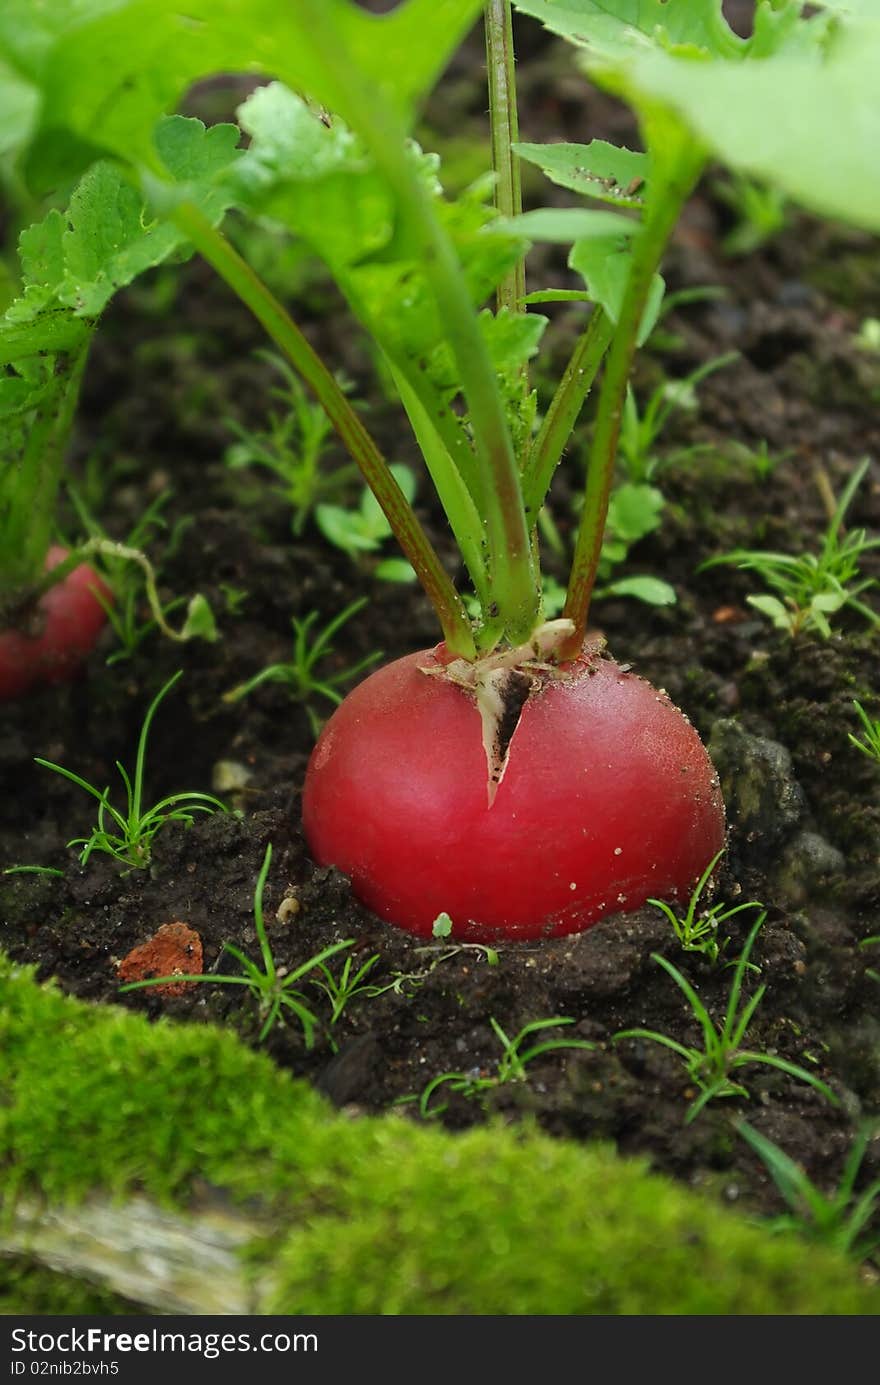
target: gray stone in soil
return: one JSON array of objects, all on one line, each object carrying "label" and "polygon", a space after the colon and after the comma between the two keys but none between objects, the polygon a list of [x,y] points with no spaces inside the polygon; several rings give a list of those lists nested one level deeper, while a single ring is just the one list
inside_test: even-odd
[{"label": "gray stone in soil", "polygon": [[793,775],[791,757],[787,749],[776,741],[750,734],[734,719],[721,719],[714,724],[708,746],[709,753],[718,773],[727,811],[729,826],[735,831],[740,854],[757,865],[771,856],[777,858],[780,845],[790,839],[801,824],[806,814],[806,803],[803,791]]},{"label": "gray stone in soil", "polygon": [[799,832],[785,848],[776,877],[781,891],[790,903],[803,903],[815,892],[828,885],[833,878],[845,872],[846,862],[844,855],[823,837],[814,831],[804,830]]}]

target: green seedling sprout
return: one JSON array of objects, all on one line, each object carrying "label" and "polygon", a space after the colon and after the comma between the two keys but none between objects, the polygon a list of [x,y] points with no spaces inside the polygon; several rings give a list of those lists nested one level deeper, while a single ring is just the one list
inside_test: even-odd
[{"label": "green seedling sprout", "polygon": [[669,921],[684,951],[697,952],[707,957],[712,963],[716,963],[730,941],[729,937],[719,942],[718,934],[719,926],[742,911],[764,907],[758,902],[752,900],[729,908],[720,903],[707,908],[701,907],[703,894],[714,871],[725,851],[723,847],[710,861],[691,894],[685,914],[681,915],[665,901],[651,898],[647,901],[662,911]]},{"label": "green seedling sprout", "polygon": [[728,454],[733,462],[739,462],[759,481],[767,481],[779,465],[793,454],[793,449],[785,449],[780,452],[771,452],[765,438],[754,447],[749,447],[737,442],[731,445]]},{"label": "green seedling sprout", "polygon": [[734,212],[737,222],[722,240],[722,250],[729,256],[744,256],[752,253],[784,229],[787,218],[787,198],[775,187],[741,174],[734,174],[729,179],[716,181],[713,185],[713,193]]},{"label": "green seedling sprout", "polygon": [[254,920],[262,964],[262,968],[235,945],[227,942],[222,949],[237,959],[245,975],[217,974],[177,974],[128,983],[120,987],[120,993],[164,984],[186,982],[211,983],[245,986],[256,999],[263,1022],[257,1040],[262,1044],[278,1021],[288,1013],[294,1016],[301,1026],[307,1050],[313,1048],[320,1019],[309,1006],[305,994],[296,984],[324,964],[332,956],[353,946],[354,940],[350,939],[328,945],[292,971],[284,971],[276,965],[266,930],[263,909],[263,895],[272,857],[272,846],[268,844],[256,884],[254,898]]},{"label": "green seedling sprout", "polygon": [[269,413],[266,427],[261,431],[251,430],[230,417],[225,421],[238,440],[227,449],[224,458],[226,465],[234,470],[257,467],[265,469],[277,479],[279,496],[290,506],[292,533],[298,537],[303,534],[308,519],[318,504],[338,494],[356,470],[353,466],[345,466],[328,473],[322,465],[331,433],[330,423],[324,410],[309,397],[300,380],[283,358],[268,350],[258,350],[255,354],[281,376],[283,384],[272,388],[271,396],[281,407]]},{"label": "green seedling sprout", "polygon": [[746,600],[778,628],[793,637],[802,632],[816,631],[824,638],[831,638],[832,628],[829,619],[845,608],[854,610],[874,627],[880,626],[880,615],[859,598],[863,593],[877,585],[875,579],[860,577],[860,563],[863,555],[880,547],[880,538],[869,539],[863,527],[843,533],[843,520],[869,465],[866,458],[855,468],[841,495],[818,552],[794,556],[769,551],[738,549],[715,557],[702,564],[698,572],[722,564],[732,564],[744,570],[756,572],[778,595],[749,595]]},{"label": "green seedling sprout", "polygon": [[738,1120],[734,1126],[763,1162],[790,1210],[789,1214],[774,1218],[770,1224],[772,1230],[798,1232],[810,1240],[860,1261],[867,1259],[880,1247],[880,1233],[868,1230],[869,1224],[880,1207],[880,1177],[857,1194],[855,1186],[869,1143],[878,1133],[866,1127],[857,1134],[851,1145],[838,1186],[829,1195],[816,1187],[803,1168],[786,1154],[781,1148],[743,1120]]},{"label": "green seedling sprout", "polygon": [[665,319],[678,309],[693,303],[709,302],[715,300],[723,300],[728,296],[725,288],[719,285],[704,285],[691,287],[665,293],[658,315],[657,324],[651,334],[648,344],[654,352],[680,352],[687,347],[687,338],[664,326]]},{"label": "green seedling sprout", "polygon": [[[880,934],[863,939],[859,944],[859,948],[863,948],[876,945],[880,945]],[[865,975],[875,981],[880,982],[880,971],[877,971],[872,968],[866,968]]]},{"label": "green seedling sprout", "polygon": [[565,1049],[595,1050],[596,1045],[588,1041],[571,1039],[548,1039],[538,1043],[523,1051],[521,1046],[531,1035],[556,1027],[575,1023],[571,1018],[559,1017],[535,1021],[524,1026],[511,1040],[494,1017],[490,1017],[490,1024],[502,1047],[502,1054],[496,1065],[495,1074],[479,1072],[448,1072],[435,1077],[426,1085],[418,1099],[420,1114],[425,1118],[439,1116],[446,1108],[446,1104],[431,1108],[431,1098],[443,1086],[470,1099],[512,1081],[522,1082],[528,1079],[527,1066],[542,1054]]},{"label": "green seedling sprout", "polygon": [[[435,958],[434,967],[441,961],[446,961],[464,951],[475,952],[484,958],[488,965],[496,967],[499,963],[499,955],[496,949],[484,943],[465,943],[456,943],[450,948],[440,948],[432,946],[415,948],[416,954],[424,954]],[[453,938],[454,924],[449,914],[444,911],[437,916],[432,926],[432,937],[440,942]]]},{"label": "green seedling sprout", "polygon": [[[615,570],[625,563],[633,546],[661,526],[665,501],[662,492],[654,485],[625,483],[616,487],[610,494],[604,539],[599,561],[594,599],[599,600],[614,597],[635,599],[654,606],[674,605],[677,599],[675,589],[665,580],[649,574],[615,576]],[[560,615],[565,607],[566,590],[548,573],[542,574],[544,613],[549,619]],[[546,505],[538,517],[539,531],[552,551],[564,559],[567,555],[566,544]]]},{"label": "green seedling sprout", "polygon": [[702,1031],[704,1048],[689,1047],[668,1036],[653,1030],[635,1028],[617,1031],[613,1041],[641,1038],[660,1044],[679,1055],[683,1061],[689,1078],[701,1091],[686,1111],[685,1123],[692,1123],[709,1101],[727,1097],[749,1097],[749,1091],[731,1075],[743,1068],[754,1065],[770,1066],[810,1085],[835,1105],[838,1100],[828,1085],[801,1067],[775,1055],[753,1051],[742,1047],[748,1028],[766,990],[766,984],[762,984],[747,1001],[742,1002],[742,988],[752,946],[766,918],[766,911],[762,911],[752,928],[735,966],[727,1005],[721,1027],[717,1026],[691,984],[673,964],[655,952],[651,958],[665,969],[685,996]]},{"label": "green seedling sprout", "polygon": [[319,673],[318,666],[333,654],[332,640],[341,628],[367,604],[367,598],[359,598],[351,603],[312,637],[313,629],[319,617],[317,611],[311,611],[304,619],[293,618],[294,641],[292,657],[289,661],[268,666],[248,680],[223,695],[223,702],[237,703],[265,683],[278,683],[287,687],[293,700],[305,704],[314,730],[317,734],[318,722],[309,704],[314,697],[322,697],[335,706],[343,700],[339,689],[350,683],[381,658],[381,652],[373,652],[353,665],[333,672]]},{"label": "green seedling sprout", "polygon": [[324,962],[319,963],[317,968],[322,974],[321,978],[313,978],[312,984],[320,988],[329,998],[332,1008],[329,1026],[334,1026],[341,1017],[351,1000],[359,993],[368,997],[376,997],[389,987],[380,987],[366,980],[368,976],[379,960],[379,954],[375,953],[355,971],[354,960],[351,956],[346,957],[340,974],[337,978]]},{"label": "green seedling sprout", "polygon": [[[315,509],[315,522],[325,539],[353,559],[360,560],[363,555],[377,552],[392,535],[392,529],[369,487],[364,487],[356,507],[348,508],[335,504],[320,503]],[[371,571],[379,580],[408,581],[414,580],[415,574],[411,566],[399,558],[382,559]],[[410,467],[393,464],[389,468],[407,501],[411,503],[415,495],[416,479]]]},{"label": "green seedling sprout", "polygon": [[[655,453],[656,443],[673,413],[677,411],[694,412],[698,406],[696,387],[701,381],[739,358],[739,352],[733,351],[716,357],[706,362],[682,379],[663,380],[653,391],[641,412],[633,388],[628,388],[625,398],[619,443],[620,462],[631,485],[644,485],[652,480],[665,462]],[[678,450],[671,460],[679,460],[703,450],[702,446]]]},{"label": "green seedling sprout", "polygon": [[848,732],[848,739],[850,743],[870,758],[880,761],[880,721],[871,718],[857,699],[852,701],[864,729],[864,735],[860,737]]},{"label": "green seedling sprout", "polygon": [[226,804],[210,794],[188,791],[169,795],[150,808],[144,808],[144,780],[146,749],[151,724],[160,703],[183,675],[180,671],[164,684],[151,703],[144,718],[138,740],[134,772],[131,777],[119,760],[115,763],[123,782],[126,798],[125,812],[120,811],[109,801],[110,787],[99,790],[74,772],[37,756],[36,763],[66,778],[98,801],[97,823],[88,836],[72,839],[67,846],[83,846],[78,860],[84,866],[94,851],[108,854],[130,868],[144,868],[150,863],[153,839],[168,822],[181,822],[191,826],[197,813],[227,812]]},{"label": "green seedling sprout", "polygon": [[[121,544],[114,543],[74,488],[68,487],[71,499],[90,542],[79,550],[96,558],[99,571],[106,580],[113,594],[111,602],[98,595],[120,647],[107,657],[108,666],[131,658],[147,637],[157,630],[176,641],[198,637],[213,641],[217,634],[212,611],[202,595],[189,598],[178,596],[163,604],[158,595],[159,573],[144,551],[146,544],[167,526],[161,512],[171,496],[169,491],[163,492],[149,505]],[[178,520],[170,535],[163,558],[171,557],[191,519]],[[173,630],[168,618],[183,606],[187,606],[187,615],[181,630]],[[143,620],[143,607],[145,596],[150,615]]]}]

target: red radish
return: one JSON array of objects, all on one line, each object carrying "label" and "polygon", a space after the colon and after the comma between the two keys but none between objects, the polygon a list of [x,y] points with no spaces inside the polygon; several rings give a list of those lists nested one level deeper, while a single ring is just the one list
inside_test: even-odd
[{"label": "red radish", "polygon": [[[9,700],[19,696],[36,682],[57,683],[72,677],[86,656],[90,653],[108,617],[99,597],[106,601],[112,600],[109,588],[91,567],[82,563],[40,598],[30,621],[30,628],[0,630],[0,700]],[[47,555],[45,566],[48,572],[68,556],[68,549],[52,545]]]},{"label": "red radish", "polygon": [[453,919],[453,936],[478,941],[531,939],[580,932],[606,917],[638,908],[650,896],[685,899],[724,840],[725,820],[717,777],[698,734],[666,695],[588,645],[578,660],[558,668],[536,662],[521,664],[517,677],[527,679],[527,692],[514,699],[509,755],[496,762],[494,802],[487,793],[487,760],[475,696],[446,677],[453,667],[443,645],[399,660],[374,673],[350,693],[325,726],[309,763],[302,806],[306,838],[318,863],[335,865],[350,877],[357,896],[378,915],[420,936],[430,936],[435,918],[444,911]]}]

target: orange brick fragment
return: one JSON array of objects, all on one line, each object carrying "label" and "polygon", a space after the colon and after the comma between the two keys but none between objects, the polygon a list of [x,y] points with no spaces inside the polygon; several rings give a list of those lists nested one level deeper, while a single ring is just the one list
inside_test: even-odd
[{"label": "orange brick fragment", "polygon": [[715,610],[712,615],[712,619],[714,623],[719,625],[732,624],[739,624],[749,619],[749,614],[743,608],[732,605],[722,605]]},{"label": "orange brick fragment", "polygon": [[[172,922],[161,926],[148,941],[134,948],[116,966],[121,981],[129,982],[182,974],[194,974],[203,972],[203,951],[200,935],[182,922]],[[160,995],[171,997],[183,995],[194,988],[197,983],[180,981],[155,986],[149,989]]]}]

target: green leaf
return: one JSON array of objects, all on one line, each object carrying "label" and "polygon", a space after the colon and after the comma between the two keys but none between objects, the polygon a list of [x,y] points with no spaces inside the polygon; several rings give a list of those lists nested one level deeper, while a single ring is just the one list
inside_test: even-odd
[{"label": "green leaf", "polygon": [[642,185],[649,180],[649,160],[647,155],[609,144],[601,140],[594,140],[586,145],[559,143],[545,145],[518,143],[512,146],[519,157],[537,166],[556,184],[591,198],[626,207],[639,208],[643,205]]},{"label": "green leaf", "polygon": [[791,625],[792,613],[778,598],[768,595],[751,595],[746,597],[747,603],[772,620],[775,626],[782,629],[789,629]]},{"label": "green leaf", "polygon": [[821,592],[812,597],[810,607],[812,611],[820,611],[824,613],[837,613],[846,603],[847,598],[845,592]]},{"label": "green leaf", "polygon": [[32,85],[18,75],[9,63],[0,59],[0,156],[6,155],[19,149],[28,139],[37,115],[38,101],[37,94]]},{"label": "green leaf", "polygon": [[434,921],[432,927],[432,937],[441,939],[448,938],[452,935],[453,929],[453,921],[446,911],[440,913]]},{"label": "green leaf", "polygon": [[10,319],[0,319],[0,365],[22,362],[41,353],[48,357],[59,352],[75,352],[90,329],[90,325],[82,319],[77,319],[69,309],[58,309],[41,312],[34,320],[25,321],[20,324]]},{"label": "green leaf", "polygon": [[[15,0],[16,20],[0,27],[0,56],[27,70],[43,92],[42,122],[28,164],[31,179],[45,187],[70,174],[72,158],[83,168],[97,149],[149,164],[151,133],[160,117],[177,106],[184,92],[197,80],[221,73],[249,72],[275,76],[345,115],[346,87],[343,66],[325,58],[315,32],[315,23],[329,24],[367,79],[383,91],[409,120],[482,8],[480,0],[405,0],[389,15],[375,16],[344,0],[302,0],[281,5],[275,0],[190,0],[183,6],[176,0],[76,0],[72,12],[63,18],[64,0],[50,0],[50,22],[44,23],[28,0]],[[67,136],[63,160],[57,157],[61,135]]]},{"label": "green leaf", "polygon": [[876,0],[815,0],[822,8],[854,17],[872,19],[877,17],[877,7]]},{"label": "green leaf", "polygon": [[633,99],[663,101],[687,123],[695,136],[729,165],[767,181],[810,209],[874,231],[880,230],[880,180],[877,176],[877,150],[880,146],[880,102],[877,93],[880,64],[880,23],[841,23],[826,46],[781,53],[761,62],[696,62],[658,51],[637,56],[620,76]]},{"label": "green leaf", "polygon": [[[459,446],[459,463],[466,472],[471,457],[465,431],[447,406],[461,392],[462,384],[440,320],[436,299],[421,266],[418,250],[399,239],[393,202],[386,183],[356,137],[335,117],[328,126],[304,100],[277,82],[256,91],[240,109],[238,119],[252,142],[232,175],[240,198],[253,213],[272,217],[300,238],[327,264],[352,307],[398,371],[404,370],[434,426],[445,416],[440,432],[447,450]],[[483,304],[519,257],[525,243],[521,236],[501,227],[494,212],[474,190],[450,204],[442,199],[437,159],[414,146],[409,152],[454,244],[475,307]],[[533,355],[547,320],[539,315],[495,316],[485,311],[480,323],[495,368],[506,381]]]},{"label": "green leaf", "polygon": [[547,324],[547,319],[541,315],[514,313],[504,309],[496,314],[486,309],[480,315],[480,322],[493,364],[500,375],[511,375],[517,372],[520,366],[537,353],[541,337]]},{"label": "green leaf", "polygon": [[[324,537],[336,547],[350,554],[376,551],[392,532],[384,513],[374,495],[367,487],[363,489],[358,508],[350,509],[327,503],[319,504],[315,510],[315,520]],[[391,464],[390,469],[406,499],[411,503],[414,498],[417,484],[415,475],[409,467],[401,464]]]},{"label": "green leaf", "polygon": [[[569,256],[569,265],[583,277],[591,298],[602,306],[612,322],[617,323],[629,275],[630,257],[627,242],[617,236],[605,239],[600,238],[577,241]],[[665,283],[661,275],[655,274],[639,331],[638,345],[642,345],[656,325],[665,291]]]},{"label": "green leaf", "polygon": [[665,48],[683,46],[718,55],[734,54],[746,47],[746,42],[736,36],[726,23],[722,14],[722,0],[514,0],[515,8],[540,20],[548,29],[598,56],[627,56],[656,44]]},{"label": "green leaf", "polygon": [[639,230],[639,222],[609,212],[577,208],[546,208],[528,212],[500,223],[503,228],[527,237],[531,240],[567,244],[591,238],[607,241],[612,237],[622,237],[631,236]]},{"label": "green leaf", "polygon": [[626,483],[613,490],[609,501],[607,526],[610,533],[621,539],[629,546],[659,527],[665,502],[663,495],[655,486]]},{"label": "green leaf", "polygon": [[316,524],[323,535],[332,545],[347,553],[370,552],[379,547],[380,541],[364,524],[359,511],[349,511],[343,507],[326,503],[321,503],[315,507],[314,515]]},{"label": "green leaf", "polygon": [[528,294],[520,301],[525,305],[559,302],[592,302],[591,296],[586,292],[581,290],[569,290],[549,289]]},{"label": "green leaf", "polygon": [[39,82],[47,59],[54,45],[64,33],[89,20],[98,18],[118,7],[124,0],[4,0],[0,13],[0,48],[10,65],[35,84]]},{"label": "green leaf", "polygon": [[597,597],[616,596],[631,597],[649,605],[662,606],[676,604],[677,598],[674,588],[664,580],[649,576],[634,576],[616,580],[602,587],[601,591],[596,593]]},{"label": "green leaf", "polygon": [[200,594],[196,594],[189,600],[186,618],[179,637],[184,640],[198,638],[211,642],[217,641],[218,635],[216,622],[211,608],[206,598]]},{"label": "green leaf", "polygon": [[388,582],[403,584],[409,584],[416,581],[416,573],[407,560],[401,557],[392,557],[383,560],[375,567],[373,575],[377,579]]},{"label": "green leaf", "polygon": [[[374,546],[391,535],[391,530],[387,520],[373,492],[366,487],[362,494],[359,512],[362,523],[361,533],[375,541]],[[389,468],[407,501],[413,503],[417,485],[416,477],[412,469],[405,465],[392,463]]]},{"label": "green leaf", "polygon": [[[19,241],[25,292],[7,311],[5,322],[19,324],[33,321],[51,306],[69,308],[77,317],[97,318],[116,290],[186,246],[185,236],[171,223],[156,218],[146,207],[142,194],[125,178],[117,165],[103,160],[89,169],[75,189],[65,215],[54,209],[41,222],[25,231]],[[236,126],[220,125],[207,129],[200,121],[176,116],[163,119],[156,132],[155,146],[170,176],[180,180],[188,199],[198,204],[213,222],[220,220],[233,195],[219,179],[234,164],[239,133]],[[54,325],[47,322],[49,337],[34,349],[48,349]]]},{"label": "green leaf", "polygon": [[238,198],[253,211],[272,218],[309,243],[337,276],[354,264],[367,259],[390,244],[395,230],[394,205],[385,183],[373,169],[365,151],[340,119],[326,124],[307,102],[277,81],[255,91],[237,111],[239,123],[252,142],[236,169],[234,179]]}]

